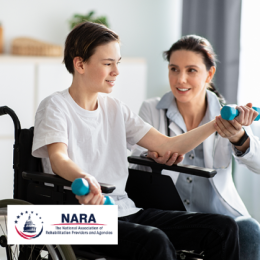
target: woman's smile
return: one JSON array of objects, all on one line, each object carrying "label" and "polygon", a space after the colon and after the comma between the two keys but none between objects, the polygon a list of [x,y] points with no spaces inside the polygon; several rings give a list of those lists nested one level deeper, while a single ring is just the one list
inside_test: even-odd
[{"label": "woman's smile", "polygon": [[190,89],[191,91],[191,88],[176,88],[179,93],[181,94],[185,94],[189,92]]}]

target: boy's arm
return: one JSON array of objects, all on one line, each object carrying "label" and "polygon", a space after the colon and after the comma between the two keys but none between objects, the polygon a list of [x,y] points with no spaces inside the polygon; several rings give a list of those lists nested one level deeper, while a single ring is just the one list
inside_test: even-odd
[{"label": "boy's arm", "polygon": [[[173,137],[167,137],[163,135],[153,128],[138,142],[138,145],[142,146],[146,148],[150,151],[158,152],[159,156],[163,156],[167,151],[175,152],[182,155],[188,152],[196,147],[201,143],[214,132],[218,131],[222,137],[221,130],[218,123],[221,119],[218,115],[216,123],[216,118],[208,123],[201,126],[181,135]],[[249,103],[245,106],[238,106],[240,112],[239,116],[234,120],[237,120],[240,125],[238,129],[240,132],[241,127],[250,125],[254,120],[258,114],[258,113],[251,108],[253,104]],[[244,146],[249,145],[247,140]],[[238,132],[234,131],[234,135]]]},{"label": "boy's arm", "polygon": [[[160,116],[161,111],[155,108],[158,102],[158,98],[154,99],[148,100],[143,102],[139,111],[139,115],[143,120],[157,129],[159,128],[158,122],[155,119]],[[165,164],[169,166],[180,163],[184,158],[184,156],[182,155],[178,155],[178,153],[171,153],[171,151],[167,151],[163,156],[158,156],[158,152],[153,152],[148,150],[147,153],[147,158],[150,158],[161,164]],[[140,155],[144,149],[143,149],[136,145],[132,151],[132,155]],[[139,167],[141,166],[135,165],[134,165],[130,167],[140,168]]]},{"label": "boy's arm", "polygon": [[104,196],[102,195],[100,186],[96,179],[91,175],[81,170],[68,156],[67,149],[67,145],[63,143],[59,142],[60,143],[53,143],[47,146],[50,161],[53,172],[67,180],[73,182],[77,178],[85,178],[88,182],[90,186],[90,193],[86,196],[76,196],[81,204],[103,205],[104,201]]},{"label": "boy's arm", "polygon": [[173,137],[168,137],[162,134],[154,128],[151,128],[148,132],[137,144],[143,147],[149,149],[147,150],[158,152],[159,156],[163,156],[167,151],[171,151],[173,153],[178,153],[179,155],[183,155],[196,147],[205,140],[209,136],[216,131],[214,127],[215,119],[204,125],[183,134]]}]

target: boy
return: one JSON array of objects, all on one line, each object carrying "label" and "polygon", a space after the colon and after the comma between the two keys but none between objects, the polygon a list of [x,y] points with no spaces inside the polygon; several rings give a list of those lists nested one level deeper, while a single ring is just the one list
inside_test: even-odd
[{"label": "boy", "polygon": [[136,143],[150,150],[155,151],[162,157],[170,151],[170,160],[171,164],[175,161],[174,152],[182,155],[195,147],[215,131],[214,126],[214,121],[185,134],[171,138],[164,136],[130,111],[128,107],[115,98],[100,93],[111,93],[119,72],[118,65],[121,59],[120,53],[119,38],[117,34],[104,26],[95,23],[85,22],[75,27],[68,36],[65,43],[64,60],[67,70],[74,75],[70,89],[55,93],[42,101],[37,111],[35,122],[35,131],[32,152],[34,156],[43,158],[43,164],[45,172],[53,172],[68,180],[73,181],[77,178],[84,178],[89,182],[91,191],[89,195],[77,198],[81,204],[99,205],[103,204],[104,199],[98,182],[113,183],[117,188],[111,195],[118,206],[119,213],[118,226],[118,246],[106,246],[102,245],[88,246],[92,251],[124,259],[158,259],[171,260],[176,259],[176,249],[196,250],[205,252],[205,259],[239,259],[238,232],[235,222],[229,217],[218,215],[156,210],[152,209],[143,210],[136,208],[134,202],[127,197],[125,186],[128,174],[126,146],[130,147]]}]

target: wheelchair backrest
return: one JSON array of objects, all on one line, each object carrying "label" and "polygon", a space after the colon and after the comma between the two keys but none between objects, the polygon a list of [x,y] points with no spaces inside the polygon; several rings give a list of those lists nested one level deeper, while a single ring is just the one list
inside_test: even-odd
[{"label": "wheelchair backrest", "polygon": [[29,129],[21,129],[18,136],[18,143],[16,139],[16,147],[14,147],[14,155],[13,159],[14,169],[14,198],[26,200],[27,196],[28,185],[28,181],[22,178],[22,171],[38,172],[42,172],[42,168],[41,159],[33,157],[31,154],[34,128],[32,127]]}]

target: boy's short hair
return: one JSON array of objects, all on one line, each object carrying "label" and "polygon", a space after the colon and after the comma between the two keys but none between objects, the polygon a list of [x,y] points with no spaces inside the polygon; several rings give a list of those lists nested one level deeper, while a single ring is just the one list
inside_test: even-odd
[{"label": "boy's short hair", "polygon": [[96,47],[110,42],[115,41],[120,42],[118,35],[110,29],[103,25],[86,21],[76,26],[68,35],[66,39],[64,53],[64,58],[63,62],[64,62],[67,69],[71,74],[74,74],[74,68],[73,59],[76,57],[81,57],[84,63],[93,55]]}]

